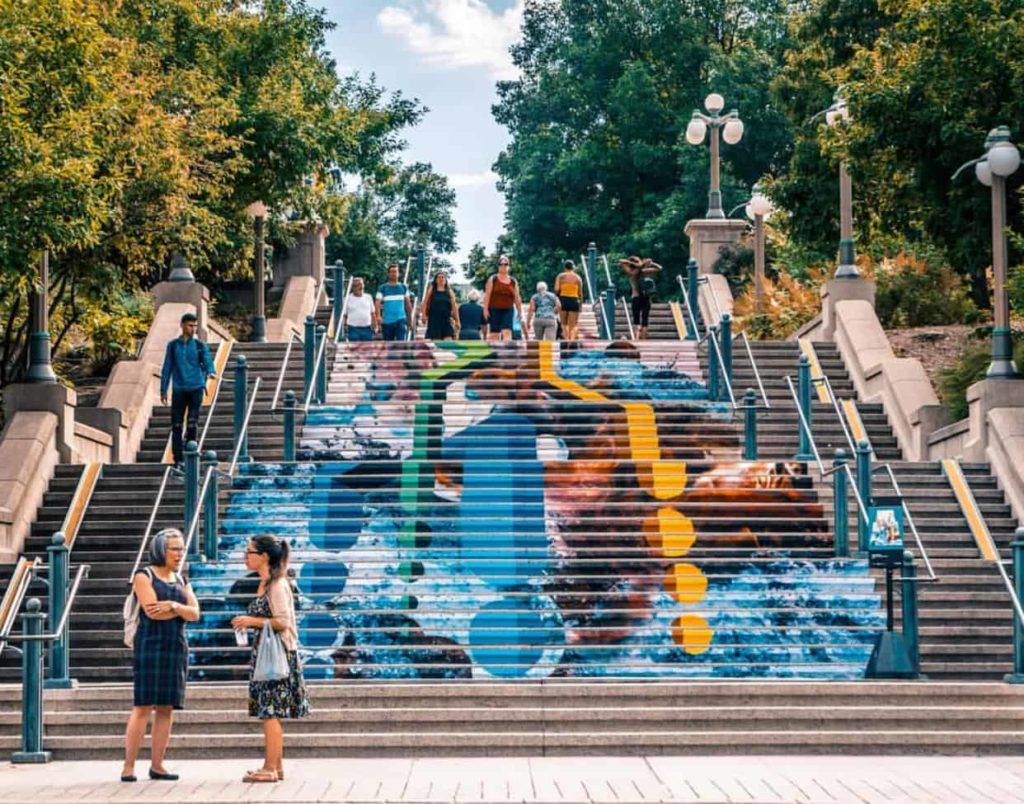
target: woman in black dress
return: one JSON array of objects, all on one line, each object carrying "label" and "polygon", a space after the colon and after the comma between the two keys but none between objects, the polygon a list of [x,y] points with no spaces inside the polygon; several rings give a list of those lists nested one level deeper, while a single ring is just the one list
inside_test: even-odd
[{"label": "woman in black dress", "polygon": [[460,327],[458,306],[456,297],[448,282],[447,273],[438,270],[424,300],[424,308],[427,312],[427,326],[425,337],[430,340],[453,340],[456,331]]},{"label": "woman in black dress", "polygon": [[[233,618],[232,627],[237,630],[256,629],[250,669],[249,700],[249,714],[262,720],[265,744],[265,760],[262,768],[247,772],[243,778],[245,782],[275,782],[284,780],[283,763],[283,730],[280,719],[298,719],[310,714],[310,704],[298,656],[297,627],[291,583],[287,575],[289,548],[287,541],[270,536],[256,536],[248,542],[245,555],[246,569],[258,573],[260,580],[256,598],[248,605],[247,614]],[[283,643],[288,660],[289,674],[285,679],[271,681],[256,681],[251,679],[259,649],[262,629],[268,621]]]},{"label": "woman in black dress", "polygon": [[151,779],[175,781],[179,775],[166,772],[163,763],[170,736],[173,710],[183,708],[188,668],[188,644],[185,632],[185,622],[197,622],[200,617],[199,605],[190,584],[178,573],[186,555],[183,534],[177,529],[163,529],[153,537],[149,550],[149,566],[135,573],[132,588],[140,606],[138,626],[133,644],[134,703],[126,728],[125,759],[120,780],[127,782],[136,782],[134,765],[145,734],[151,712],[156,711],[151,734],[152,743],[149,775]]}]

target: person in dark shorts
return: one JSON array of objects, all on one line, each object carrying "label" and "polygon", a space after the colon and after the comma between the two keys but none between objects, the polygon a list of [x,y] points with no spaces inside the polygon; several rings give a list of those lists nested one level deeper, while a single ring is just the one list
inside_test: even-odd
[{"label": "person in dark shorts", "polygon": [[151,711],[156,713],[153,724],[149,778],[155,780],[176,781],[179,775],[167,772],[163,763],[170,736],[173,710],[184,708],[189,648],[185,632],[185,622],[198,622],[200,615],[199,604],[189,582],[178,573],[185,557],[185,543],[181,531],[169,527],[154,535],[149,547],[149,566],[139,569],[133,578],[132,589],[139,603],[139,620],[133,643],[133,708],[127,724],[125,736],[125,757],[121,775],[121,782],[136,782],[134,765],[145,735]]},{"label": "person in dark shorts", "polygon": [[168,342],[161,372],[160,391],[161,404],[166,405],[168,388],[173,385],[171,396],[172,450],[175,464],[182,464],[184,443],[197,440],[200,411],[205,394],[208,378],[215,375],[215,368],[208,346],[197,337],[197,316],[193,313],[186,313],[180,318],[181,335]]},{"label": "person in dark shorts", "polygon": [[483,309],[479,302],[481,297],[479,291],[472,289],[468,296],[468,301],[459,306],[459,319],[461,327],[457,337],[461,340],[480,340],[486,336],[486,322]]},{"label": "person in dark shorts", "polygon": [[569,341],[578,340],[578,322],[581,304],[583,281],[579,274],[575,274],[575,266],[572,260],[565,260],[563,271],[555,279],[554,292],[560,302],[559,323],[562,331],[561,337]]},{"label": "person in dark shorts", "polygon": [[523,317],[523,308],[517,281],[509,273],[510,264],[507,256],[503,255],[499,258],[498,273],[487,279],[483,302],[484,313],[489,322],[489,340],[512,340],[514,321],[513,311],[517,311],[521,321]]},{"label": "person in dark shorts", "polygon": [[648,258],[642,259],[638,256],[632,256],[627,259],[619,260],[620,264],[629,277],[632,291],[631,308],[633,323],[636,330],[636,337],[641,340],[647,338],[652,297],[655,289],[653,275],[661,271],[662,267]]},{"label": "person in dark shorts", "polygon": [[424,300],[423,307],[427,315],[427,326],[425,334],[425,339],[437,341],[454,339],[455,333],[459,328],[459,311],[455,294],[448,282],[448,277],[445,271],[439,270],[435,275]]}]

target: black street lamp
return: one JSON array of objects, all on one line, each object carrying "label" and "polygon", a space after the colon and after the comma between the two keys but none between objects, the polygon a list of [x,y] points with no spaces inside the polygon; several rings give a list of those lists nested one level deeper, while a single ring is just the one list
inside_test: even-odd
[{"label": "black street lamp", "polygon": [[254,243],[254,314],[252,318],[251,337],[251,342],[266,342],[265,289],[264,262],[265,258],[264,245],[264,232],[267,209],[263,202],[257,201],[247,207],[246,212],[253,221]]},{"label": "black street lamp", "polygon": [[29,364],[26,375],[26,382],[31,383],[57,383],[57,377],[52,367],[50,335],[48,329],[49,253],[45,251],[38,262],[37,287],[33,293],[32,323],[33,327],[29,341]]}]

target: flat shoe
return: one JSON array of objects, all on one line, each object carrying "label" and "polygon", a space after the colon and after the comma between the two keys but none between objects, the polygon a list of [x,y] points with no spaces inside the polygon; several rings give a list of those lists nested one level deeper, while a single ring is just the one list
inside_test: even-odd
[{"label": "flat shoe", "polygon": [[172,773],[163,773],[150,769],[149,774],[150,779],[154,780],[173,781],[178,781],[180,777],[178,774]]},{"label": "flat shoe", "polygon": [[243,782],[248,783],[275,783],[279,781],[279,778],[275,771],[268,770],[247,771],[243,778]]},{"label": "flat shoe", "polygon": [[133,782],[137,782],[137,777],[133,774],[122,774],[120,777],[120,781],[126,783]]}]

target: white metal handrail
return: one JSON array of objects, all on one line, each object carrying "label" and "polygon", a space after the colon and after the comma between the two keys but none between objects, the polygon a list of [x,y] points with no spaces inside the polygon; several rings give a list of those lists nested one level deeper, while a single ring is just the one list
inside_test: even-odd
[{"label": "white metal handrail", "polygon": [[415,340],[418,317],[420,313],[420,303],[418,298],[414,297],[412,313],[412,319],[406,333],[406,342],[410,342]]},{"label": "white metal handrail", "polygon": [[721,352],[720,346],[717,342],[712,343],[715,337],[715,333],[709,328],[705,336],[698,344],[706,342],[709,354],[709,371],[711,367],[710,362],[710,353],[714,352],[719,367],[730,399],[730,402],[734,410],[738,408],[732,385],[727,372]]},{"label": "white metal handrail", "polygon": [[755,360],[748,336],[745,331],[740,331],[733,336],[734,341],[738,338],[742,339],[746,352],[754,373],[755,377],[765,408],[770,409],[771,407],[758,367]]},{"label": "white metal handrail", "polygon": [[156,500],[153,505],[141,543],[131,572],[127,580],[129,584],[133,581],[135,575],[141,563],[144,552],[152,531],[159,508],[166,490],[168,481],[175,467],[167,466],[164,473]]},{"label": "white metal handrail", "polygon": [[31,635],[23,634],[10,634],[5,637],[7,641],[27,642],[32,641],[51,641],[62,637],[79,590],[83,578],[88,577],[91,566],[87,564],[80,565],[70,588],[61,619],[51,633],[35,634]]},{"label": "white metal handrail", "polygon": [[[315,354],[313,369],[303,406],[304,412],[308,412],[317,385],[321,364],[326,362],[324,356],[329,339],[325,333]],[[326,365],[324,369],[326,372]]]},{"label": "white metal handrail", "polygon": [[603,262],[604,269],[606,276],[607,283],[609,288],[613,290],[615,289],[615,283],[613,282],[608,262],[607,255],[602,254],[601,259]]},{"label": "white metal handrail", "polygon": [[345,290],[342,306],[338,319],[337,327],[334,338],[336,344],[341,341],[341,334],[348,326],[344,323],[353,283],[355,277],[350,277]]},{"label": "white metal handrail", "polygon": [[713,286],[710,281],[709,277],[705,276],[698,279],[698,285],[703,284],[707,286],[712,304],[718,317],[719,322],[724,315],[719,303]]},{"label": "white metal handrail", "polygon": [[201,451],[218,402],[223,380],[223,375],[226,370],[226,365],[217,376],[215,389],[213,397],[207,411],[207,414],[203,429],[197,443],[198,447]]},{"label": "white metal handrail", "polygon": [[403,277],[403,283],[408,289],[408,281],[412,263],[413,259],[412,255],[407,256],[407,261]]},{"label": "white metal handrail", "polygon": [[301,338],[293,331],[289,338],[286,350],[278,376],[270,408],[270,413],[275,413],[277,409],[277,404],[290,358],[294,343],[297,339],[301,343]]},{"label": "white metal handrail", "polygon": [[635,334],[630,309],[624,296],[621,300],[624,311],[627,325],[630,336],[630,341],[635,340]]},{"label": "white metal handrail", "polygon": [[17,563],[11,577],[11,582],[0,604],[0,611],[3,615],[0,625],[0,653],[1,655],[17,619],[22,603],[36,571],[42,560],[38,557],[31,559],[22,557]]},{"label": "white metal handrail", "polygon": [[811,383],[817,385],[822,385],[826,390],[827,395],[843,431],[845,439],[849,447],[851,455],[855,455],[857,450],[857,446],[850,431],[847,426],[845,418],[842,412],[830,381],[827,376],[822,373],[822,377],[812,378]]},{"label": "white metal handrail", "polygon": [[680,287],[682,295],[688,315],[693,323],[694,331],[699,340],[701,338],[700,331],[700,322],[693,308],[686,288],[683,282],[682,277],[677,275],[677,281]]},{"label": "white metal handrail", "polygon": [[[241,447],[246,438],[251,417],[256,401],[259,389],[262,381],[262,377],[256,377],[252,390],[252,395],[249,401],[241,429],[238,435],[228,475],[233,475],[240,453]],[[199,498],[201,500],[205,499],[205,495],[201,494]]]},{"label": "white metal handrail", "polygon": [[592,307],[595,303],[594,290],[592,286],[587,264],[586,259],[582,254],[581,256],[581,266],[582,268],[581,272],[584,276],[589,298],[589,302]]},{"label": "white metal handrail", "polygon": [[312,308],[309,314],[315,318],[316,314],[320,307],[326,291],[326,287],[327,283],[325,278],[320,282],[317,294],[316,294]]}]

